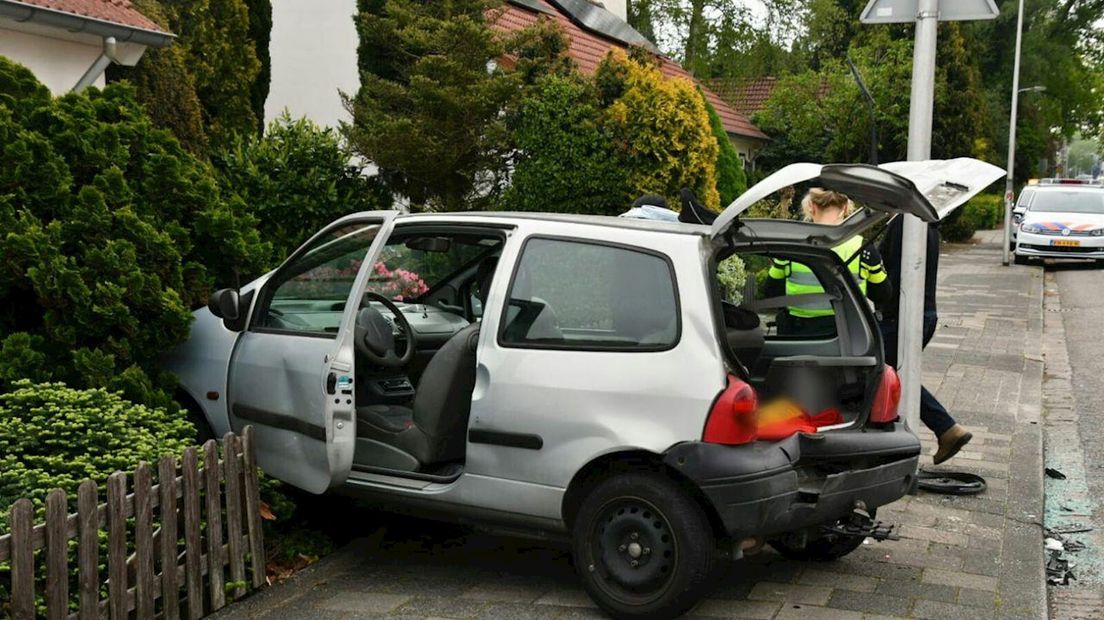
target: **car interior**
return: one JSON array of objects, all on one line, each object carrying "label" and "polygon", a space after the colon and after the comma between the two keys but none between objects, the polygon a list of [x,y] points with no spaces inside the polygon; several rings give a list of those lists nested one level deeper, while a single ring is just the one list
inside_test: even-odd
[{"label": "car interior", "polygon": [[[771,259],[789,260],[800,263],[803,256],[781,250],[759,251],[725,255],[717,264],[717,274],[725,272],[725,261],[738,260],[746,276],[743,290],[731,290],[718,275],[715,289],[720,293],[720,314],[724,325],[725,343],[731,357],[741,368],[763,404],[785,398],[812,416],[832,409],[840,413],[843,424],[850,424],[862,415],[878,361],[874,354],[874,336],[854,305],[847,302],[849,298],[832,270],[816,261],[806,260],[825,292],[817,295],[771,296],[756,275],[767,268]],[[787,330],[788,307],[816,300],[829,300],[835,310],[834,316],[819,323],[815,330],[798,335]],[[717,214],[705,208],[687,189],[682,194],[683,211],[679,218],[684,222],[710,225]]]},{"label": "car interior", "polygon": [[356,322],[356,370],[357,438],[353,470],[380,473],[402,472],[432,479],[450,479],[462,473],[472,390],[475,382],[476,354],[482,308],[494,274],[504,238],[500,231],[412,229],[399,229],[392,235],[375,265]]}]

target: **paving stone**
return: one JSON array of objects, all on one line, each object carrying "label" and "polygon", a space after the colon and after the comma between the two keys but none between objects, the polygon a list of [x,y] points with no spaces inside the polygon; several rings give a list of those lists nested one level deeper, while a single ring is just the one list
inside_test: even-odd
[{"label": "paving stone", "polygon": [[799,584],[834,588],[865,592],[873,592],[880,582],[877,578],[833,572],[822,570],[811,569],[803,572],[798,579]]},{"label": "paving stone", "polygon": [[487,602],[457,597],[443,597],[424,596],[415,597],[396,610],[396,613],[420,616],[432,616],[456,618],[467,618],[473,616],[489,605]]},{"label": "paving stone", "polygon": [[927,553],[904,553],[889,554],[879,561],[924,569],[931,568],[950,570],[959,570],[962,566],[963,560],[961,556]]},{"label": "paving stone", "polygon": [[958,588],[941,584],[934,584],[911,580],[909,581],[886,581],[880,582],[876,590],[877,593],[892,596],[914,599],[923,599],[946,602],[955,602],[958,597]]},{"label": "paving stone", "polygon": [[566,610],[561,613],[558,620],[608,620],[608,616],[603,612],[598,609],[582,608],[565,608]]},{"label": "paving stone", "polygon": [[689,614],[693,616],[708,617],[762,619],[771,619],[779,608],[780,603],[771,601],[750,601],[707,599],[694,608]]},{"label": "paving stone", "polygon": [[998,552],[994,553],[969,553],[963,559],[963,563],[961,569],[963,572],[994,577],[999,577],[1001,566],[1001,554]]},{"label": "paving stone", "polygon": [[968,618],[972,619],[993,618],[994,609],[984,610],[974,607],[966,607],[950,603],[925,600],[919,600],[915,605],[912,613],[913,617],[931,620],[947,620],[951,618]]},{"label": "paving stone", "polygon": [[829,607],[840,609],[900,616],[908,616],[911,606],[911,601],[905,598],[874,593],[865,593],[839,590],[833,592],[828,604]]},{"label": "paving stone", "polygon": [[860,561],[853,558],[846,557],[836,562],[833,567],[845,573],[862,575],[874,577],[888,581],[913,579],[918,580],[922,574],[922,568],[885,562]]},{"label": "paving stone", "polygon": [[823,605],[827,603],[832,593],[832,589],[828,587],[792,584],[784,584],[768,582],[759,582],[753,587],[748,599],[755,600],[782,601],[788,603],[800,603],[814,605]]},{"label": "paving stone", "polygon": [[593,601],[585,591],[581,589],[568,589],[564,588],[554,590],[543,595],[534,602],[538,605],[551,605],[565,607],[596,607]]},{"label": "paving stone", "polygon": [[537,600],[543,595],[545,590],[535,585],[513,585],[491,582],[474,586],[462,594],[462,598],[484,601],[529,603]]},{"label": "paving stone", "polygon": [[784,605],[773,620],[865,620],[861,612],[807,605]]},{"label": "paving stone", "polygon": [[924,582],[971,588],[993,592],[997,592],[998,582],[997,578],[954,571],[935,569],[925,569],[922,578]]},{"label": "paving stone", "polygon": [[318,604],[319,608],[328,610],[373,613],[389,613],[413,598],[409,595],[346,591],[336,593],[329,598],[322,601]]},{"label": "paving stone", "polygon": [[963,534],[955,533],[950,531],[911,525],[902,525],[900,529],[900,535],[904,538],[918,539],[933,542],[967,547],[969,543],[969,537]]},{"label": "paving stone", "polygon": [[997,595],[991,592],[969,588],[960,588],[957,602],[961,605],[988,608],[996,608]]},{"label": "paving stone", "polygon": [[513,620],[519,618],[525,618],[535,620],[554,620],[560,617],[567,608],[547,605],[536,606],[523,603],[494,603],[483,609],[474,617],[479,620]]}]

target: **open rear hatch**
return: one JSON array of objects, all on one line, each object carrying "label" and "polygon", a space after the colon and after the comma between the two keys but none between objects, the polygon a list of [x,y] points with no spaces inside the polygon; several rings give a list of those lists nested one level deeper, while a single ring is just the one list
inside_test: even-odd
[{"label": "open rear hatch", "polygon": [[[970,157],[949,160],[933,160],[910,162],[896,162],[875,166],[864,164],[829,164],[797,163],[784,167],[751,188],[732,203],[711,224],[711,237],[733,243],[752,243],[756,241],[802,242],[823,247],[833,247],[896,214],[909,213],[926,222],[937,222],[1006,173],[1003,169]],[[780,190],[801,182],[843,193],[863,207],[839,225],[824,225],[791,220],[740,218],[749,207]]]},{"label": "open rear hatch", "polygon": [[[894,215],[908,213],[926,222],[938,222],[1005,173],[999,168],[971,158],[944,161],[900,162],[879,167],[862,164],[793,164],[774,173],[744,193],[711,223],[711,237],[720,256],[767,252],[801,263],[803,254],[811,260]],[[758,406],[760,439],[776,440],[806,423],[822,430],[846,429],[870,422],[891,422],[896,416],[896,400],[888,401],[897,380],[893,373],[884,373],[873,317],[857,305],[836,306],[855,309],[836,314],[835,328],[831,333],[798,336],[779,334],[765,339],[761,325],[778,326],[769,317],[790,307],[824,299],[836,303],[854,294],[836,288],[825,292],[758,299],[744,298],[738,307],[722,308],[728,348],[743,367],[745,377],[765,401]],[[863,207],[839,225],[824,225],[792,220],[744,219],[740,217],[750,206],[783,189],[801,183],[841,192]],[[761,321],[747,321],[753,328],[740,327],[740,310],[757,314]],[[814,268],[823,283],[839,277]],[[773,418],[782,421],[769,433],[764,423]],[[702,221],[700,210],[690,214]],[[809,247],[822,248],[811,254]]]}]

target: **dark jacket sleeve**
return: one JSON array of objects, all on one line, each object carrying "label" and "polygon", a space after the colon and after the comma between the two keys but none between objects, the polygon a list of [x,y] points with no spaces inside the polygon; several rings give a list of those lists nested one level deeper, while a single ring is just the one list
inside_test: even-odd
[{"label": "dark jacket sleeve", "polygon": [[875,304],[878,309],[884,312],[896,299],[894,293],[894,284],[888,274],[879,251],[875,247],[871,246],[863,250],[860,260],[860,275],[866,282],[866,294]]},{"label": "dark jacket sleeve", "polygon": [[767,278],[764,292],[766,298],[779,297],[785,295],[785,286],[786,278],[790,272],[790,261],[776,259],[772,259]]}]

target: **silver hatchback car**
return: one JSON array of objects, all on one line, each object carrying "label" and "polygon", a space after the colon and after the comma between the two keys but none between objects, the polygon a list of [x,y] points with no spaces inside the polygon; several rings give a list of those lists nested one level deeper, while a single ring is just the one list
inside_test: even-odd
[{"label": "silver hatchback car", "polygon": [[[166,360],[200,428],[213,436],[254,425],[260,466],[270,475],[313,493],[337,490],[369,499],[388,509],[570,542],[581,579],[598,605],[616,618],[657,618],[678,616],[698,602],[722,558],[737,558],[768,542],[788,556],[830,561],[855,549],[866,536],[885,537],[889,532],[871,519],[876,508],[896,500],[913,489],[921,443],[897,420],[899,382],[884,360],[876,317],[834,246],[902,211],[932,222],[990,182],[960,165],[930,162],[892,170],[873,166],[794,164],[753,187],[709,225],[587,216],[493,213],[436,214],[360,213],[342,218],[312,237],[280,267],[239,290],[217,291],[208,309],[197,310],[191,338]],[[780,188],[804,181],[844,192],[864,207],[839,226],[739,217],[748,206]],[[735,296],[717,281],[718,265],[734,256],[790,259],[809,265],[824,293],[760,299],[751,285]],[[837,411],[836,423],[768,442],[758,439],[758,403],[784,398],[808,412]],[[806,301],[832,304],[836,327],[820,336],[775,334],[775,313]]]}]

